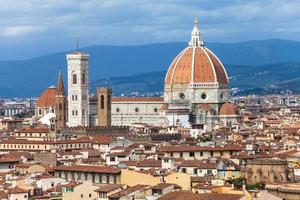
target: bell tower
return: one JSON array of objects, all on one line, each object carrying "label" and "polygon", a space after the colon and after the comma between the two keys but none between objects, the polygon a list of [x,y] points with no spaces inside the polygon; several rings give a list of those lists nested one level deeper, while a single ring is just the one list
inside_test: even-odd
[{"label": "bell tower", "polygon": [[67,54],[68,72],[68,127],[75,127],[80,126],[85,127],[89,126],[89,84],[88,67],[89,55],[79,51],[72,52],[74,53]]},{"label": "bell tower", "polygon": [[102,88],[97,88],[98,108],[98,126],[111,126],[111,103],[112,93],[112,89],[107,87],[100,87]]},{"label": "bell tower", "polygon": [[59,71],[57,82],[57,91],[56,100],[55,111],[56,119],[55,124],[56,130],[61,130],[65,128],[66,127],[67,115],[66,116],[67,108],[67,101],[65,93],[63,81],[61,71]]}]

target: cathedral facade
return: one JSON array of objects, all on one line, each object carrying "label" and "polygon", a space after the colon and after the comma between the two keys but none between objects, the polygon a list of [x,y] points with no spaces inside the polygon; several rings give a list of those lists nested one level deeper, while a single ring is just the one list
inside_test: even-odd
[{"label": "cathedral facade", "polygon": [[164,97],[113,97],[111,88],[98,88],[95,96],[90,97],[89,92],[88,63],[89,55],[78,51],[71,53],[67,55],[68,69],[68,120],[67,124],[69,127],[86,126],[130,125],[136,123],[140,123],[159,126],[167,126],[176,125],[187,128],[192,127],[201,127],[208,130],[212,127],[217,124],[229,125],[238,118],[238,112],[234,104],[230,103],[229,86],[228,76],[222,63],[214,53],[206,47],[201,38],[201,34],[198,28],[198,23],[195,19],[190,41],[187,47],[180,52],[174,59],[170,65],[165,77],[164,86]]}]

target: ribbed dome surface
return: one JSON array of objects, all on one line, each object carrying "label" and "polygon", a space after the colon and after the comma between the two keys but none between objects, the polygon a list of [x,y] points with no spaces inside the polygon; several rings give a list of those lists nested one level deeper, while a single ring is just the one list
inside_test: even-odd
[{"label": "ribbed dome surface", "polygon": [[48,88],[42,93],[42,94],[39,98],[37,102],[37,107],[47,108],[50,107],[54,108],[55,107],[57,91],[56,87],[52,86]]},{"label": "ribbed dome surface", "polygon": [[219,115],[237,115],[239,114],[238,111],[237,107],[233,104],[231,103],[226,103],[222,105],[219,112]]},{"label": "ribbed dome surface", "polygon": [[173,61],[170,66],[165,79],[165,84],[179,84],[200,83],[215,83],[228,84],[228,80],[226,72],[222,64],[218,58],[207,48],[203,46],[186,47]]}]

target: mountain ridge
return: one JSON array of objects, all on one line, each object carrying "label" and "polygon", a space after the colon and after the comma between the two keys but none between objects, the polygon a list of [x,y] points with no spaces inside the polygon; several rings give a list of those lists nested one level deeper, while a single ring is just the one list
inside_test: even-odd
[{"label": "mountain ridge", "polygon": [[[120,75],[123,77],[149,72],[166,71],[172,61],[179,52],[188,45],[186,42],[168,42],[166,43],[156,43],[144,45],[132,45],[128,46],[116,45],[94,45],[79,49],[90,54],[90,80],[93,81],[101,79],[106,79]],[[5,97],[24,96],[38,96],[46,88],[51,85],[56,84],[56,79],[59,68],[61,68],[66,82],[66,58],[65,56],[68,51],[63,51],[48,55],[40,56],[27,60],[5,61],[0,61],[1,72],[0,73],[0,96]],[[227,71],[252,72],[252,68],[264,65],[274,65],[288,63],[299,66],[300,58],[297,53],[300,52],[300,41],[274,39],[268,40],[258,40],[235,43],[206,43],[206,46],[216,54],[224,64]],[[246,84],[242,81],[237,83],[237,86],[244,88]],[[285,81],[289,80],[290,75],[285,73],[286,78]],[[263,67],[270,71],[271,67]],[[274,78],[271,72],[270,79]],[[265,81],[267,82],[269,78],[266,76]],[[231,65],[237,66],[233,69]],[[277,77],[278,73],[274,71]],[[269,82],[273,83],[273,79]]]}]

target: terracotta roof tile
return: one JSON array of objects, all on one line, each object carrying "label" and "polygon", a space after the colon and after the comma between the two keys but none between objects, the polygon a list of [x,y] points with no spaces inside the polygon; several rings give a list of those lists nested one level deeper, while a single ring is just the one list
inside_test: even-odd
[{"label": "terracotta roof tile", "polygon": [[61,166],[53,167],[53,170],[58,171],[70,171],[87,172],[105,173],[117,174],[121,173],[121,170],[117,168],[103,166],[99,166],[93,165],[95,166],[87,165],[77,165],[75,166]]},{"label": "terracotta roof tile", "polygon": [[39,98],[37,102],[37,107],[46,108],[50,107],[54,108],[56,103],[56,101],[57,89],[54,87],[50,87],[46,89]]}]

